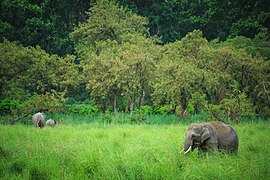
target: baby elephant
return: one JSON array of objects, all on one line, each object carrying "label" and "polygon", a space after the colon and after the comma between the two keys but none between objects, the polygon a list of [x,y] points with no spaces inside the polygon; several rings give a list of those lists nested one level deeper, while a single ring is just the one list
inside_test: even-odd
[{"label": "baby elephant", "polygon": [[236,131],[229,125],[227,125],[221,122],[208,122],[210,123],[192,124],[191,124],[186,134],[186,139],[184,145],[184,150],[185,154],[189,152],[190,150],[192,151],[196,148],[198,147],[200,153],[201,152],[205,152],[209,150],[217,150],[237,154],[238,148],[238,137]]},{"label": "baby elephant", "polygon": [[32,121],[33,125],[37,128],[39,127],[39,128],[44,126],[45,120],[45,114],[41,112],[39,112],[35,114],[32,116]]},{"label": "baby elephant", "polygon": [[54,127],[56,125],[56,121],[52,119],[50,119],[46,121],[46,126],[49,126]]}]

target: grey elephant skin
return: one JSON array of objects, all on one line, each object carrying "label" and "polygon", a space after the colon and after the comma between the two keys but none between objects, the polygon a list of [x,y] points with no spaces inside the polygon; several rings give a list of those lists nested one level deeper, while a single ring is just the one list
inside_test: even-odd
[{"label": "grey elephant skin", "polygon": [[218,150],[224,152],[230,153],[237,154],[238,150],[238,145],[239,143],[237,134],[235,130],[229,125],[227,125],[221,122],[211,122],[207,123],[195,124],[196,123],[191,124],[186,134],[186,139],[184,145],[184,150],[185,154],[197,148],[199,149],[199,152],[203,153],[209,151],[213,151]]},{"label": "grey elephant skin", "polygon": [[49,126],[54,127],[56,125],[56,121],[52,119],[50,119],[46,121],[46,126]]},{"label": "grey elephant skin", "polygon": [[32,116],[32,121],[33,125],[37,128],[43,127],[45,123],[45,114],[41,112],[39,112],[35,114]]}]

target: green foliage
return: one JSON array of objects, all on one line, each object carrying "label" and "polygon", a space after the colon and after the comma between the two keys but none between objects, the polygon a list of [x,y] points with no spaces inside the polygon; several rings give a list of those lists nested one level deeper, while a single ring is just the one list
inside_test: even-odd
[{"label": "green foliage", "polygon": [[200,109],[203,112],[202,110],[206,108],[204,107],[208,105],[208,101],[206,99],[206,95],[204,94],[198,93],[200,92],[194,92],[196,93],[192,94],[192,97],[189,102],[189,106],[191,109],[193,113],[189,112],[194,115],[196,112],[196,114],[200,113]]},{"label": "green foliage", "polygon": [[256,52],[254,53],[259,53],[261,56],[266,57],[267,57],[268,61],[270,58],[270,53],[269,48],[270,50],[270,35],[268,29],[264,28],[262,31],[257,34],[256,35],[254,39],[253,38],[253,42],[256,48]]},{"label": "green foliage", "polygon": [[224,43],[225,44],[231,45],[237,48],[238,49],[244,49],[245,51],[253,56],[259,55],[258,54],[267,58],[270,59],[270,54],[269,47],[270,49],[269,37],[269,33],[267,29],[265,29],[257,34],[256,34],[255,38],[252,39],[247,37],[241,36],[235,36],[237,37],[227,39]]},{"label": "green foliage", "polygon": [[71,104],[73,105],[68,105],[64,108],[68,110],[64,110],[68,113],[83,115],[89,115],[97,113],[99,110],[97,106],[96,105],[84,104]]},{"label": "green foliage", "polygon": [[6,100],[1,101],[0,105],[1,111],[1,115],[8,115],[7,118],[3,119],[0,123],[9,124],[13,124],[17,121],[23,120],[24,121],[27,117],[31,116],[35,113],[42,111],[46,114],[47,113],[53,114],[57,113],[61,113],[65,112],[64,106],[65,102],[64,95],[65,94],[54,91],[52,93],[48,93],[48,92],[44,95],[37,94],[35,93],[32,97],[27,100],[21,102],[14,100],[4,99]]},{"label": "green foliage", "polygon": [[59,93],[70,92],[76,90],[79,83],[78,80],[79,77],[78,72],[78,66],[74,62],[75,57],[69,55],[64,58],[54,55],[51,56],[39,47],[34,48],[32,47],[23,47],[14,43],[13,43],[6,40],[2,43],[0,43],[0,47],[1,55],[0,60],[1,64],[0,73],[0,82],[1,86],[0,91],[0,98],[3,99],[7,97],[11,99],[17,100],[22,102],[28,100],[34,93],[41,94],[51,93],[54,91],[58,91]]},{"label": "green foliage", "polygon": [[17,109],[14,109],[14,111],[12,111],[12,115],[16,117],[20,117],[21,116],[35,113],[41,110],[46,112],[53,113],[60,113],[64,111],[63,106],[63,104],[65,100],[63,97],[63,94],[59,93],[55,92],[49,93],[44,94],[46,95],[42,95],[34,94],[34,96],[28,100],[21,103]]},{"label": "green foliage", "polygon": [[[237,119],[242,115],[247,114],[251,115],[254,114],[254,103],[251,99],[261,102],[260,98],[256,95],[261,95],[268,100],[268,81],[266,80],[269,75],[269,61],[257,55],[251,56],[248,51],[250,48],[245,44],[238,43],[236,48],[232,47],[230,41],[221,43],[217,46],[212,43],[208,44],[206,40],[202,38],[201,31],[195,31],[190,33],[180,41],[163,46],[163,54],[158,64],[157,73],[153,96],[156,104],[171,104],[176,110],[178,106],[182,109],[179,116],[183,116],[186,110],[191,114],[198,113],[203,110],[207,111],[217,119],[221,120],[227,117],[225,109],[230,108],[230,114]],[[260,103],[256,108],[257,113],[266,107],[264,103]],[[248,48],[243,50],[243,47]],[[259,67],[263,64],[264,67]]]},{"label": "green foliage", "polygon": [[153,107],[148,105],[143,105],[145,106],[141,106],[140,112],[144,114],[152,114],[153,112]]},{"label": "green foliage", "polygon": [[130,123],[132,124],[136,124],[140,125],[142,123],[147,120],[147,118],[145,114],[144,113],[136,114],[138,113],[134,114],[131,118],[130,116]]},{"label": "green foliage", "polygon": [[[179,40],[187,34],[195,29],[200,29],[208,40],[217,38],[223,41],[228,37],[245,36],[249,38],[254,38],[256,34],[269,30],[270,9],[265,0],[249,1],[232,1],[226,0],[221,2],[217,0],[199,1],[176,1],[178,0],[162,1],[114,0],[112,1],[106,0],[68,0],[56,2],[53,0],[40,1],[22,0],[2,0],[0,4],[0,39],[6,38],[11,41],[16,40],[26,46],[34,46],[38,45],[47,52],[51,54],[57,54],[63,57],[67,54],[74,52],[74,46],[72,41],[70,40],[69,33],[74,31],[79,24],[86,27],[87,15],[95,28],[91,33],[97,37],[91,36],[92,44],[96,40],[105,39],[115,36],[120,32],[130,32],[134,30],[140,30],[145,31],[146,28],[142,28],[140,23],[134,26],[135,22],[141,22],[142,17],[145,17],[143,25],[147,25],[150,30],[150,35],[158,35],[162,40],[163,44]],[[76,32],[81,34],[90,38],[89,33],[75,30]],[[116,7],[117,3],[121,10]],[[137,14],[130,13],[131,10]],[[85,12],[90,8],[89,13]],[[99,16],[94,16],[97,12]],[[146,17],[150,21],[147,23]],[[76,37],[76,33],[71,36]],[[128,11],[128,13],[123,12]]]},{"label": "green foliage", "polygon": [[164,115],[171,113],[172,108],[171,105],[163,105],[163,106],[156,108],[154,112],[157,114]]},{"label": "green foliage", "polygon": [[[145,27],[147,24],[147,19],[138,15],[123,7],[116,6],[112,1],[106,0],[98,0],[89,10],[87,13],[88,17],[87,21],[79,25],[79,27],[74,30],[71,34],[71,36],[76,45],[76,52],[84,56],[89,50],[84,48],[95,48],[95,43],[101,41],[105,41],[109,39],[111,40],[115,40],[119,42],[121,40],[120,36],[124,34],[139,32],[144,34],[148,31]],[[90,49],[95,50],[96,49]]]},{"label": "green foliage", "polygon": [[1,101],[0,104],[0,115],[12,114],[11,113],[12,109],[16,109],[17,108],[19,104],[18,101],[9,99],[5,99]]},{"label": "green foliage", "polygon": [[1,99],[9,99],[12,101],[17,101],[19,105],[10,112],[14,119],[39,111],[41,109],[46,109],[50,112],[60,112],[64,101],[64,95],[77,89],[78,85],[78,78],[79,78],[77,65],[74,62],[75,56],[67,56],[64,58],[54,55],[50,55],[38,47],[35,48],[31,47],[23,47],[5,40],[0,46],[1,56],[0,60],[1,64],[0,73],[1,78],[0,82],[1,86],[0,91]]},{"label": "green foliage", "polygon": [[[146,19],[133,13],[122,7],[118,7],[111,2],[104,0],[96,2],[98,3],[89,9],[89,18],[87,22],[79,26],[72,34],[73,39],[76,44],[76,50],[82,62],[86,81],[87,88],[96,103],[104,105],[102,109],[106,109],[112,105],[115,112],[119,109],[122,110],[128,106],[131,113],[132,113],[135,102],[137,99],[140,108],[144,94],[150,84],[150,77],[153,76],[153,70],[155,67],[154,57],[155,59],[155,49],[153,40],[145,37],[147,30],[144,26],[147,22]],[[123,102],[121,107],[118,102]]]},{"label": "green foliage", "polygon": [[269,30],[269,21],[270,13],[269,15],[270,8],[265,0],[251,1],[231,1],[227,0],[221,1],[217,0],[199,1],[179,1],[175,0],[165,1],[144,1],[144,2],[136,0],[117,0],[120,4],[125,5],[149,19],[149,27],[152,35],[156,34],[162,37],[162,40],[164,44],[178,40],[184,37],[188,33],[196,29],[200,29],[208,40],[218,38],[223,42],[229,35],[234,37],[240,35],[252,38],[257,34],[265,29]]},{"label": "green foliage", "polygon": [[183,113],[186,109],[193,93],[203,90],[214,88],[217,76],[211,76],[211,71],[209,71],[207,64],[199,61],[204,60],[200,56],[201,49],[207,46],[207,42],[202,36],[201,31],[195,30],[187,35],[187,36],[180,41],[166,45],[163,50],[163,55],[158,65],[157,72],[157,77],[155,85],[154,83],[155,90],[153,95],[155,100],[157,103],[164,102],[171,104],[174,107],[181,106]]},{"label": "green foliage", "polygon": [[69,34],[79,23],[85,19],[85,12],[89,7],[92,1],[86,0],[68,0],[55,2],[54,0],[39,1],[23,0],[4,0],[0,2],[0,40],[1,42],[4,37],[11,41],[17,40],[25,46],[34,46],[38,45],[47,52],[51,54],[57,54],[63,57],[74,51],[73,44],[69,38]]},{"label": "green foliage", "polygon": [[1,52],[0,61],[1,65],[0,70],[0,94],[1,98],[6,97],[20,99],[18,100],[24,99],[27,92],[25,92],[20,94],[16,93],[16,91],[21,92],[21,91],[25,91],[23,85],[25,83],[19,82],[22,74],[26,72],[31,66],[33,64],[33,60],[31,56],[31,49],[29,48],[24,48],[21,46],[15,44],[17,43],[10,43],[9,41],[5,40],[4,39],[4,43],[0,43],[0,54]]}]

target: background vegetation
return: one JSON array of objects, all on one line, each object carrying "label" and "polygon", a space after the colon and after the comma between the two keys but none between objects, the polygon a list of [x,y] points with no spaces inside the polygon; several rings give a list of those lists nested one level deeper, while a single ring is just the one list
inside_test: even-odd
[{"label": "background vegetation", "polygon": [[0,114],[12,116],[10,123],[42,109],[50,113],[94,114],[100,112],[114,112],[116,118],[120,112],[129,113],[132,118],[135,114],[138,119],[143,119],[143,114],[175,114],[180,118],[198,114],[204,114],[205,119],[228,120],[235,119],[236,123],[242,118],[248,116],[256,116],[268,118],[270,114],[270,72],[270,54],[269,31],[270,10],[269,3],[263,0],[234,2],[213,0],[201,1],[116,1],[101,0],[95,1],[65,1],[3,0],[0,5],[0,55]]}]

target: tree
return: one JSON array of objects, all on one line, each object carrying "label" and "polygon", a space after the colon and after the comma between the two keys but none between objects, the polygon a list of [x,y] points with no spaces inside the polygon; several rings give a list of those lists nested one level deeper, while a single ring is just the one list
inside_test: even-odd
[{"label": "tree", "polygon": [[133,108],[136,100],[139,112],[146,92],[151,84],[151,81],[155,67],[155,49],[152,40],[137,34],[128,34],[122,36],[121,44],[111,40],[96,42],[96,49],[100,53],[91,55],[91,63],[85,65],[84,70],[87,83],[87,88],[97,103],[105,105],[110,104],[113,108],[116,115],[117,109],[121,107],[117,103],[117,99],[126,104],[132,117]]},{"label": "tree", "polygon": [[[1,65],[0,72],[0,95],[1,99],[4,99],[4,97],[8,97],[12,94],[16,95],[17,97],[20,93],[22,97],[24,100],[23,94],[25,96],[24,87],[18,83],[19,80],[22,75],[26,73],[27,70],[31,68],[31,67],[34,62],[30,54],[31,51],[30,48],[25,48],[16,44],[17,43],[10,43],[9,41],[5,40],[4,39],[4,43],[0,43],[0,54],[1,52],[0,61]],[[16,93],[12,93],[12,91],[17,91]],[[24,93],[21,93],[23,91]]]},{"label": "tree", "polygon": [[149,74],[148,71],[153,65],[153,59],[152,54],[154,43],[151,39],[145,38],[148,34],[146,27],[147,19],[137,15],[126,9],[118,6],[106,0],[99,0],[94,6],[90,8],[88,13],[89,17],[86,23],[81,24],[72,34],[72,37],[76,45],[76,50],[83,65],[88,89],[97,102],[99,102],[104,105],[111,104],[116,114],[117,111],[117,99],[122,99],[122,102],[129,104],[131,116],[133,111],[133,107],[137,96],[139,96],[138,109],[141,107],[144,92],[148,83]]},{"label": "tree", "polygon": [[261,32],[265,29],[269,30],[269,14],[270,8],[269,4],[266,0],[248,1],[212,0],[203,0],[199,1],[193,0],[181,0],[183,1],[173,0],[146,1],[138,0],[117,0],[122,5],[127,6],[135,12],[149,19],[149,27],[152,35],[156,34],[162,37],[163,45],[169,42],[173,42],[182,38],[188,33],[196,29],[200,29],[209,41],[218,38],[222,41],[225,41],[229,37],[233,37],[242,35],[253,39],[257,33]]},{"label": "tree", "polygon": [[117,109],[117,97],[119,97],[121,89],[118,84],[118,80],[119,72],[122,68],[126,68],[124,64],[120,60],[117,54],[118,44],[116,41],[106,40],[108,41],[101,41],[96,43],[96,49],[99,53],[98,54],[92,53],[91,59],[87,59],[83,61],[91,61],[84,65],[84,71],[87,88],[93,98],[95,102],[104,107],[102,108],[106,110],[108,105],[111,105],[116,113]]},{"label": "tree", "polygon": [[48,0],[43,1],[23,0],[4,0],[0,2],[0,43],[5,38],[11,41],[18,41],[25,46],[34,46],[38,45],[48,53],[53,54],[57,54],[63,57],[67,54],[72,53],[74,49],[72,42],[69,37],[69,34],[79,22],[84,21],[85,17],[85,12],[89,7],[92,1],[86,0],[66,0],[62,1]]},{"label": "tree", "polygon": [[123,94],[127,96],[130,102],[129,107],[131,117],[132,115],[134,105],[137,100],[137,108],[139,113],[144,100],[145,94],[151,90],[152,85],[154,77],[154,73],[156,69],[156,64],[158,55],[157,50],[160,48],[156,45],[155,45],[153,40],[140,35],[141,34],[126,34],[128,35],[123,35],[121,49],[122,50],[120,59],[121,59],[127,68],[122,71],[122,76],[120,76],[121,81],[123,90]]},{"label": "tree", "polygon": [[[261,56],[263,54],[268,51],[263,51],[259,44],[256,44],[257,39],[248,39],[244,37],[237,37],[232,39],[229,39],[225,42],[219,45],[223,46],[218,49],[230,49],[231,55],[230,62],[227,62],[226,71],[232,78],[234,80],[238,83],[238,89],[241,93],[245,93],[252,101],[254,107],[255,106],[256,113],[263,115],[263,114],[267,116],[269,108],[269,87],[270,89],[268,78],[269,80],[269,76],[270,62],[266,58]],[[267,39],[266,41],[265,45],[267,45]]]},{"label": "tree", "polygon": [[0,48],[1,56],[0,61],[2,65],[0,69],[1,82],[1,99],[4,99],[6,97],[13,99],[21,100],[25,100],[31,95],[35,93],[42,94],[46,94],[46,92],[51,92],[55,90],[59,92],[63,92],[68,91],[77,86],[78,82],[77,78],[79,77],[78,72],[77,66],[74,62],[74,56],[68,56],[64,58],[64,59],[56,55],[49,55],[43,50],[38,47],[35,48],[31,47],[23,47],[14,43],[13,43],[6,40],[2,43],[0,43]]},{"label": "tree", "polygon": [[154,96],[157,103],[163,102],[171,104],[174,112],[177,106],[181,108],[180,116],[183,116],[188,106],[189,101],[192,97],[192,94],[201,90],[203,94],[208,89],[215,85],[212,81],[216,82],[216,77],[218,76],[213,76],[208,70],[206,64],[199,62],[201,61],[200,54],[201,49],[207,46],[207,42],[202,36],[202,32],[197,30],[196,30],[188,34],[180,41],[176,41],[175,43],[171,43],[165,46],[164,47],[162,54],[164,54],[160,60],[157,70],[157,80],[154,86],[155,86]]},{"label": "tree", "polygon": [[76,47],[76,51],[82,58],[86,59],[87,53],[89,52],[89,48],[92,48],[90,52],[95,51],[95,42],[106,40],[108,39],[113,40],[120,41],[120,36],[124,34],[138,32],[143,34],[147,34],[147,30],[145,26],[148,22],[146,18],[139,16],[134,13],[123,7],[116,6],[112,1],[104,0],[100,0],[91,7],[87,13],[88,17],[87,22],[83,23],[71,33],[72,40],[75,42]]},{"label": "tree", "polygon": [[[234,47],[230,43],[226,42],[217,44],[209,43],[203,38],[201,31],[194,31],[179,41],[168,44],[163,47],[162,56],[158,65],[157,72],[157,79],[154,85],[154,92],[153,94],[155,101],[158,105],[163,104],[171,104],[174,112],[179,107],[181,108],[180,117],[184,114],[188,107],[196,109],[196,112],[199,112],[201,108],[209,112],[215,119],[221,120],[226,117],[225,113],[235,117],[237,124],[241,115],[246,114],[252,115],[254,112],[251,107],[255,105],[257,113],[264,114],[270,101],[263,101],[263,99],[269,99],[269,83],[266,78],[269,78],[269,61],[262,57],[255,54],[248,54],[245,49],[239,48],[242,46],[246,48],[249,46],[238,44],[238,48]],[[205,94],[206,102],[201,104],[194,99],[194,94],[197,94],[198,92],[202,98]]]}]

